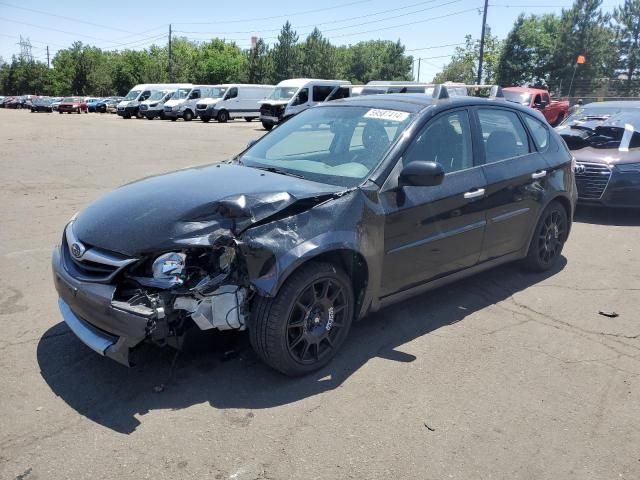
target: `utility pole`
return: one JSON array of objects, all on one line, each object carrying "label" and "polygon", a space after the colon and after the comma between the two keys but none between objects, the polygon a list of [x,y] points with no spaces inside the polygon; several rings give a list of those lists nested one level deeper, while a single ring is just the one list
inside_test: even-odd
[{"label": "utility pole", "polygon": [[479,61],[477,77],[477,84],[480,85],[482,80],[483,60],[484,50],[485,36],[486,22],[488,7],[488,0],[485,0],[484,5],[482,25],[481,34],[480,48],[479,53]]},{"label": "utility pole", "polygon": [[417,76],[417,80],[418,84],[420,82],[420,78],[421,62],[421,58],[418,58],[418,67]]},{"label": "utility pole", "polygon": [[47,61],[47,65],[49,69],[50,67],[50,60],[49,47],[47,44],[46,49]]},{"label": "utility pole", "polygon": [[169,28],[168,49],[168,64],[169,82],[171,83],[173,82],[172,65],[172,28],[171,24],[169,24]]}]

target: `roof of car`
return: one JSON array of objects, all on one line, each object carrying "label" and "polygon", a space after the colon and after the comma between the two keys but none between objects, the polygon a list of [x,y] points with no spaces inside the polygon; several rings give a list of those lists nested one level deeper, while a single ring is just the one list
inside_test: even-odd
[{"label": "roof of car", "polygon": [[333,101],[325,105],[336,104],[349,104],[363,106],[371,108],[377,108],[406,111],[412,113],[418,112],[435,105],[444,105],[448,104],[463,105],[491,105],[502,106],[532,114],[535,112],[528,107],[500,99],[491,99],[472,96],[452,96],[445,100],[440,100],[435,102],[431,95],[421,94],[397,93],[399,94],[388,94],[366,95]]}]

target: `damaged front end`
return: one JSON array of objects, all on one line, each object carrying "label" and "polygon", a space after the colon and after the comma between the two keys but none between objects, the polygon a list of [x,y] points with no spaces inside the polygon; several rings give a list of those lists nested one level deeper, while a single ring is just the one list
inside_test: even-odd
[{"label": "damaged front end", "polygon": [[228,237],[219,237],[218,241],[206,248],[194,247],[137,258],[128,258],[84,244],[74,236],[73,222],[67,226],[61,246],[55,250],[52,259],[55,283],[59,296],[59,307],[66,323],[82,341],[99,354],[109,357],[127,366],[131,366],[130,351],[144,341],[163,346],[168,345],[180,350],[187,329],[194,324],[200,329],[245,330],[250,291],[237,256],[236,244]]}]

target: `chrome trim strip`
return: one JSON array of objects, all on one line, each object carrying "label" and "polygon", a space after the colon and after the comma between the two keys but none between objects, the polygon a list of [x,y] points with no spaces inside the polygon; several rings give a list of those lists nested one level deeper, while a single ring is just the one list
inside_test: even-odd
[{"label": "chrome trim strip", "polygon": [[494,217],[490,219],[491,224],[492,223],[497,223],[526,213],[529,212],[530,208],[526,207],[521,209],[511,211]]},{"label": "chrome trim strip", "polygon": [[105,356],[106,350],[117,342],[117,338],[108,335],[94,328],[76,316],[66,302],[62,298],[58,298],[58,303],[60,311],[66,324],[83,343],[100,355]]},{"label": "chrome trim strip", "polygon": [[483,220],[452,230],[433,235],[424,239],[409,243],[392,249],[387,251],[386,254],[392,254],[407,249],[423,245],[473,230],[484,227],[487,222]]}]

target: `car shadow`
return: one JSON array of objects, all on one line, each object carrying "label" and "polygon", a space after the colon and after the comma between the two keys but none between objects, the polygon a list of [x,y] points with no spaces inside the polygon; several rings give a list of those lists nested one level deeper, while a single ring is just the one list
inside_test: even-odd
[{"label": "car shadow", "polygon": [[579,205],[574,215],[574,222],[613,226],[640,226],[640,208],[636,209],[619,209],[594,206],[593,207]]},{"label": "car shadow", "polygon": [[473,314],[553,275],[564,268],[566,261],[563,256],[556,268],[546,273],[534,274],[521,271],[518,265],[507,265],[416,297],[374,313],[354,325],[345,344],[331,363],[319,371],[300,378],[285,377],[260,362],[250,348],[246,334],[226,334],[198,335],[187,340],[187,348],[178,355],[170,349],[144,345],[138,353],[143,360],[131,370],[96,354],[81,343],[63,322],[53,326],[41,337],[37,349],[37,358],[42,376],[53,392],[80,414],[112,430],[126,434],[133,432],[140,423],[140,417],[153,410],[164,409],[180,409],[206,402],[217,409],[263,409],[290,403],[335,389],[362,366],[375,357],[401,362],[413,362],[417,357],[402,351],[402,346],[416,338],[460,321]]}]

